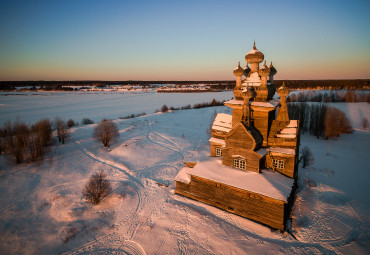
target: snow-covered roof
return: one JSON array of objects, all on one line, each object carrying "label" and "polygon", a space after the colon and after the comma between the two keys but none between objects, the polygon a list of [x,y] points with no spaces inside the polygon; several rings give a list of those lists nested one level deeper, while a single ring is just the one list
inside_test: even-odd
[{"label": "snow-covered roof", "polygon": [[[211,159],[207,161],[200,162],[193,168],[183,168],[176,177],[175,181],[189,183],[190,175],[192,175],[211,180],[235,187],[241,189],[249,191],[286,202],[291,192],[294,180],[276,172],[275,173],[271,170],[265,169],[260,173],[253,172],[236,169],[223,165],[222,166],[221,160],[215,159]],[[187,175],[189,177],[182,177]]]},{"label": "snow-covered roof", "polygon": [[223,146],[225,146],[226,145],[225,140],[217,138],[211,137],[209,140],[209,142],[211,142],[219,144]]},{"label": "snow-covered roof", "polygon": [[297,128],[285,128],[279,133],[284,134],[297,134]]},{"label": "snow-covered roof", "polygon": [[266,149],[262,148],[260,149],[257,151],[256,151],[259,155],[264,156],[266,155],[268,151]]},{"label": "snow-covered roof", "polygon": [[281,138],[296,138],[296,135],[292,134],[277,134],[276,137]]},{"label": "snow-covered roof", "polygon": [[288,128],[294,128],[298,127],[298,121],[296,120],[290,120],[290,122],[287,127]]},{"label": "snow-covered roof", "polygon": [[279,103],[279,101],[275,99],[272,99],[272,100],[265,102],[258,102],[254,101],[250,104],[253,106],[269,107],[276,107]]},{"label": "snow-covered roof", "polygon": [[178,181],[184,183],[189,184],[191,180],[191,176],[187,173],[193,168],[185,167],[176,175],[177,176],[173,179],[176,181]]},{"label": "snow-covered roof", "polygon": [[227,114],[223,113],[218,113],[213,123],[212,128],[213,129],[225,132],[229,132],[231,130],[232,126],[232,115]]},{"label": "snow-covered roof", "polygon": [[239,105],[243,105],[244,104],[243,100],[239,100],[233,99],[232,100],[226,101],[225,104],[230,104]]},{"label": "snow-covered roof", "polygon": [[295,151],[294,149],[282,148],[275,147],[272,147],[268,148],[268,151],[280,153],[285,154],[295,155]]}]

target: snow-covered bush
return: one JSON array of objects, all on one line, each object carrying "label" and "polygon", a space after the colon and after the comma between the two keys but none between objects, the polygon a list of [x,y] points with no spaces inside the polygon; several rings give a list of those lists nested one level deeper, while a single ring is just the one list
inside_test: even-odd
[{"label": "snow-covered bush", "polygon": [[109,181],[106,177],[107,177],[105,173],[101,172],[92,175],[83,190],[83,197],[89,202],[93,204],[99,204],[102,200],[103,199],[111,194],[112,190],[111,185]]}]

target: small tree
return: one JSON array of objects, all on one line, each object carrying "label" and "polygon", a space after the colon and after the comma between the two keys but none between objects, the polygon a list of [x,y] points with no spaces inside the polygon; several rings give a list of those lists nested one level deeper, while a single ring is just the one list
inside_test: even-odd
[{"label": "small tree", "polygon": [[349,121],[344,112],[343,112],[336,108],[332,107],[328,107],[325,117],[325,138],[327,139],[331,137],[338,136],[342,133],[350,133],[352,130],[352,128]]},{"label": "small tree", "polygon": [[89,202],[93,204],[98,204],[102,201],[101,200],[108,196],[112,191],[111,185],[109,181],[106,177],[106,174],[102,172],[98,172],[98,173],[92,175],[83,190],[83,197]]},{"label": "small tree", "polygon": [[306,146],[302,149],[302,155],[300,160],[303,162],[303,166],[301,167],[306,168],[304,167],[309,166],[313,164],[314,162],[314,158],[312,153],[310,149]]},{"label": "small tree", "polygon": [[364,129],[365,130],[368,126],[369,125],[368,120],[365,116],[362,121],[362,125]]},{"label": "small tree", "polygon": [[119,137],[118,129],[115,123],[111,120],[104,119],[95,127],[93,136],[99,141],[103,143],[104,147],[108,147],[110,146],[110,142],[114,140],[118,137]]}]

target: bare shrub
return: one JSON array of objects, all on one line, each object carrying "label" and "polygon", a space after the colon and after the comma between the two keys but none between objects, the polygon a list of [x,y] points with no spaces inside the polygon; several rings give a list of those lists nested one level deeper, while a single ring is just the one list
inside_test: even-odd
[{"label": "bare shrub", "polygon": [[98,173],[92,175],[83,190],[83,197],[89,202],[93,204],[98,204],[102,201],[101,200],[108,196],[112,191],[111,185],[109,181],[106,177],[106,174],[102,172],[98,172]]},{"label": "bare shrub", "polygon": [[16,160],[16,164],[22,163],[25,159],[27,155],[27,147],[29,139],[30,133],[29,127],[25,123],[18,120],[13,124],[13,132],[14,136],[13,140],[14,142],[14,146],[10,149],[12,149],[12,153]]},{"label": "bare shrub", "polygon": [[302,155],[300,160],[301,160],[303,165],[302,166],[304,169],[307,166],[309,166],[313,164],[314,162],[314,158],[312,153],[310,149],[306,146],[302,149]]},{"label": "bare shrub", "polygon": [[365,116],[362,121],[362,125],[364,130],[368,127],[369,123],[367,118]]},{"label": "bare shrub", "polygon": [[65,142],[65,140],[68,134],[67,125],[65,121],[58,117],[56,117],[54,122],[56,130],[57,130],[57,136],[60,143],[61,141],[63,145]]},{"label": "bare shrub", "polygon": [[118,129],[115,123],[111,120],[104,119],[95,127],[93,136],[99,141],[103,143],[104,147],[108,147],[110,146],[110,142],[115,140],[119,136]]},{"label": "bare shrub", "polygon": [[70,128],[76,125],[77,124],[73,121],[75,120],[69,119],[67,122],[67,127]]},{"label": "bare shrub", "polygon": [[328,108],[325,115],[325,138],[327,139],[331,137],[338,136],[342,133],[350,133],[352,130],[352,128],[347,117],[346,117],[345,113],[338,109],[333,107],[328,107]]}]

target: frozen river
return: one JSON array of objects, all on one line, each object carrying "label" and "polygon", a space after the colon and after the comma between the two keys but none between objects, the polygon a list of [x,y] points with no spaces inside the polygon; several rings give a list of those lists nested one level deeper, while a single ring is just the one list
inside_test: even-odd
[{"label": "frozen river", "polygon": [[115,119],[132,114],[136,114],[144,112],[148,114],[160,109],[165,104],[169,107],[180,107],[185,105],[211,101],[213,99],[220,100],[229,100],[233,96],[231,91],[226,91],[222,92],[198,93],[171,93],[139,92],[131,93],[109,92],[99,92],[95,93],[83,92],[56,92],[34,93],[30,92],[4,93],[0,93],[0,125],[9,120],[13,121],[18,117],[23,121],[32,123],[44,118],[50,118],[51,120],[58,116],[65,120],[72,119],[79,122],[84,118],[88,118],[97,122],[104,118]]}]

